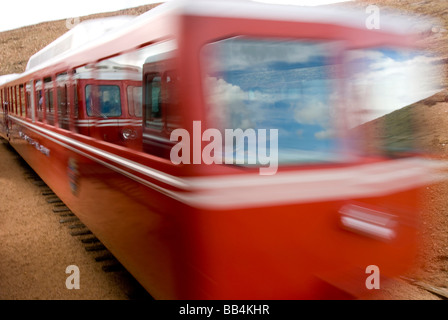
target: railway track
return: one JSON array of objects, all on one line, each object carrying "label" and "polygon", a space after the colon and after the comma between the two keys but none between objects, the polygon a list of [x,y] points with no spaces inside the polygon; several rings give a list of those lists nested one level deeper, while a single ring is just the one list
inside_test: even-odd
[{"label": "railway track", "polygon": [[46,202],[53,206],[52,212],[59,223],[65,225],[70,235],[77,238],[82,244],[86,252],[91,253],[92,257],[96,262],[101,264],[101,267],[104,272],[113,272],[120,273],[123,280],[130,284],[132,291],[127,294],[131,300],[153,299],[146,291],[127,271],[123,266],[105,246],[101,242],[79,219],[45,183],[25,162],[21,161],[26,170],[25,177],[39,189],[42,196],[45,197]]},{"label": "railway track", "polygon": [[28,165],[5,140],[0,139],[0,145],[4,145],[0,152],[9,152],[23,170],[24,179],[35,187],[40,195],[51,208],[47,213],[54,219],[54,223],[59,224],[65,228],[69,235],[79,240],[87,256],[101,266],[102,272],[109,274],[116,279],[119,287],[130,300],[154,300],[148,293],[132,276],[105,246],[101,242],[76,216],[62,201]]}]

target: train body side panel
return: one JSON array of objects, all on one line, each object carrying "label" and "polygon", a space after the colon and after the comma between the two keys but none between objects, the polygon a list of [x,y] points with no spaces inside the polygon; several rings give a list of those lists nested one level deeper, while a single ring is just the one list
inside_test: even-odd
[{"label": "train body side panel", "polygon": [[[357,296],[366,294],[366,266],[377,265],[385,277],[400,274],[412,263],[415,252],[415,213],[418,206],[418,189],[404,190],[379,197],[313,201],[248,208],[213,208],[199,209],[179,201],[155,188],[151,188],[116,171],[126,170],[115,165],[104,166],[97,155],[82,154],[75,148],[68,148],[14,121],[10,143],[67,205],[155,298],[164,299],[280,299],[345,298],[349,295]],[[342,229],[340,209],[352,201],[381,208],[398,215],[397,237],[389,242],[371,238]],[[194,192],[185,195],[195,197]],[[306,192],[298,188],[297,193]]]}]

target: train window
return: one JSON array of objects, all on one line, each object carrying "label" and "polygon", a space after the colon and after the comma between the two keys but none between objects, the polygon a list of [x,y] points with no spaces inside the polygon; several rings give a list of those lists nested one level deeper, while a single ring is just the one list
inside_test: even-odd
[{"label": "train window", "polygon": [[13,87],[10,87],[9,90],[9,109],[10,113],[14,113],[14,98]]},{"label": "train window", "polygon": [[54,117],[53,110],[54,112],[53,103],[53,89],[47,89],[45,90],[45,94],[46,114],[46,119],[48,124],[53,125],[54,125]]},{"label": "train window", "polygon": [[127,87],[127,91],[128,105],[129,115],[135,117],[142,117],[142,90],[141,86],[129,86]]},{"label": "train window", "polygon": [[45,114],[46,122],[51,125],[55,124],[54,123],[53,104],[53,85],[52,78],[48,77],[44,79],[44,86],[43,91],[45,95],[44,99],[45,107]]},{"label": "train window", "polygon": [[9,91],[10,93],[10,112],[13,113],[14,113],[15,106],[14,101],[14,94],[13,87],[10,87]]},{"label": "train window", "polygon": [[9,113],[13,113],[14,110],[13,95],[12,87],[9,87],[8,90],[8,109]]},{"label": "train window", "polygon": [[21,115],[21,107],[20,94],[20,90],[21,90],[19,86],[16,86],[15,89],[16,106],[16,113],[17,115]]},{"label": "train window", "polygon": [[177,88],[179,79],[177,74],[174,70],[170,70],[164,73],[165,85],[165,89],[163,97],[163,103],[165,107],[166,113],[167,131],[170,132],[176,128],[180,126],[181,117],[179,107],[179,101]]},{"label": "train window", "polygon": [[177,90],[176,88],[178,79],[177,74],[173,71],[165,71],[162,75],[158,73],[146,74],[145,91],[145,122],[146,126],[157,130],[170,132],[175,128],[179,127],[180,117],[178,103]]},{"label": "train window", "polygon": [[78,87],[76,83],[72,86],[73,100],[74,106],[73,110],[75,119],[78,119],[79,113],[79,108],[78,91]]},{"label": "train window", "polygon": [[21,90],[20,86],[16,86],[15,89],[15,93],[17,109],[16,113],[17,115],[21,115],[21,98],[20,94]]},{"label": "train window", "polygon": [[39,121],[43,121],[43,106],[44,98],[42,85],[42,81],[41,80],[37,80],[35,84],[36,95],[37,109],[37,120]]},{"label": "train window", "polygon": [[21,113],[20,97],[20,90],[19,86],[15,86],[14,88],[14,92],[15,100],[16,109],[15,113],[18,115],[22,114]]},{"label": "train window", "polygon": [[20,86],[20,96],[19,96],[21,108],[21,115],[22,117],[26,117],[26,108],[25,91],[25,85],[23,84],[21,85]]},{"label": "train window", "polygon": [[[334,64],[341,52],[341,46],[336,42],[281,39],[254,39],[243,37],[235,37],[209,44],[204,47],[201,55],[205,73],[204,86],[210,126],[218,129],[224,134],[225,129],[242,130],[250,129],[256,132],[265,132],[264,136],[258,136],[255,147],[237,149],[232,139],[226,139],[222,158],[227,163],[238,158],[238,165],[244,158],[244,165],[249,164],[260,165],[260,154],[278,151],[278,163],[319,163],[347,161],[346,157],[340,150],[339,140],[336,135],[334,118],[333,114],[337,105],[334,100],[337,96],[334,90],[339,75],[340,65]],[[246,144],[244,135],[237,139],[236,146],[242,143]]]},{"label": "train window", "polygon": [[17,112],[16,95],[16,87],[11,87],[11,94],[12,108],[12,112],[16,114]]},{"label": "train window", "polygon": [[68,85],[64,84],[62,85],[58,85],[57,90],[58,115],[59,127],[65,129],[69,129],[69,112],[67,96],[67,86]]},{"label": "train window", "polygon": [[97,117],[117,117],[121,116],[121,102],[120,87],[117,85],[87,85],[85,89],[87,115]]},{"label": "train window", "polygon": [[10,87],[10,95],[11,107],[10,109],[11,113],[15,113],[15,106],[14,91],[14,87]]},{"label": "train window", "polygon": [[5,88],[5,109],[9,114],[9,104],[10,106],[9,99],[9,88]]},{"label": "train window", "polygon": [[9,86],[6,90],[6,95],[7,109],[8,113],[9,113],[13,112],[11,110],[12,106],[11,99],[11,90]]},{"label": "train window", "polygon": [[7,90],[7,95],[8,109],[8,113],[12,113],[12,106],[13,108],[12,100],[11,87],[8,87]]},{"label": "train window", "polygon": [[358,112],[350,112],[349,131],[354,148],[362,153],[391,156],[400,156],[408,154],[417,148],[415,136],[417,123],[410,112],[405,107],[434,94],[440,90],[439,83],[440,78],[432,75],[438,75],[437,66],[433,63],[434,57],[429,53],[416,50],[386,47],[373,47],[371,48],[347,51],[346,60],[348,68],[347,93],[351,99],[347,99],[349,108]]},{"label": "train window", "polygon": [[15,86],[14,89],[15,108],[15,114],[18,115],[20,114],[20,110],[19,97],[19,90],[18,86]]},{"label": "train window", "polygon": [[30,88],[31,88],[30,84],[27,84],[25,90],[26,90],[25,94],[26,110],[26,117],[31,118],[32,118],[31,111],[31,92]]},{"label": "train window", "polygon": [[161,76],[158,74],[150,74],[146,76],[145,89],[146,90],[145,101],[146,117],[145,121],[146,125],[154,129],[161,130],[163,126],[162,119],[162,110],[161,87]]}]

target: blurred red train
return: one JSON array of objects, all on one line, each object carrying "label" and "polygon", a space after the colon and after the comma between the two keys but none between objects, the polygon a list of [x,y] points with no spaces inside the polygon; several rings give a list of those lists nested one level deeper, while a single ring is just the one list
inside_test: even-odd
[{"label": "blurred red train", "polygon": [[[405,24],[387,26],[383,19],[380,30],[366,28],[366,12],[348,12],[331,8],[280,6],[241,1],[171,1],[130,21],[76,46],[70,45],[71,36],[52,44],[31,58],[26,71],[0,84],[0,132],[40,176],[150,293],[157,299],[305,299],[361,297],[368,293],[366,267],[376,265],[383,277],[397,277],[411,266],[416,252],[420,189],[426,185],[428,168],[413,150],[412,135],[387,135],[388,126],[372,128],[387,98],[393,94],[412,91],[414,78],[405,73],[413,60],[428,58],[419,48],[415,48],[416,37]],[[228,129],[278,129],[278,169],[270,175],[259,174],[264,164],[251,163],[248,155],[244,162],[175,164],[170,160],[170,151],[177,142],[170,138],[174,129],[182,128],[194,136],[194,121],[200,121],[202,135],[208,127],[223,133]],[[400,78],[394,78],[391,72],[382,79],[387,70],[396,70]],[[198,140],[193,138],[188,146],[193,150]],[[210,141],[201,136],[199,144]]]}]

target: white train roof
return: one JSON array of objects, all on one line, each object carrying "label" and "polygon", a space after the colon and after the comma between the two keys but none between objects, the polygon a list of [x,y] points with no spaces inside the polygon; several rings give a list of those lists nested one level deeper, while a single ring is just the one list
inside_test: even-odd
[{"label": "white train roof", "polygon": [[30,57],[25,70],[28,70],[38,66],[65,53],[73,50],[88,43],[96,40],[108,32],[114,29],[122,26],[136,17],[130,16],[117,16],[113,17],[87,20],[80,23],[48,45]]},{"label": "white train roof", "polygon": [[9,82],[21,76],[20,75],[20,74],[15,73],[13,74],[1,75],[0,78],[0,85],[4,84],[5,83]]},{"label": "white train roof", "polygon": [[[162,16],[179,16],[183,15],[240,18],[251,18],[271,20],[310,22],[344,26],[366,30],[366,20],[369,15],[365,10],[358,10],[328,6],[307,6],[281,5],[257,2],[246,0],[171,0],[156,7],[137,17],[127,17],[120,23],[115,18],[108,18],[102,19],[103,26],[88,20],[82,23],[33,56],[30,60],[25,75],[56,63],[61,63],[66,59],[83,51],[88,52],[103,45],[113,42],[114,39],[135,33],[141,35],[140,28],[151,28],[153,21]],[[408,16],[394,15],[390,16],[381,11],[381,31],[384,31],[401,35],[420,32],[431,27],[431,21],[421,18],[417,20],[413,19]],[[70,47],[61,44],[71,41]],[[118,54],[120,48],[111,48],[116,49]],[[80,40],[74,41],[75,37]],[[167,35],[171,32],[167,30]]]}]

